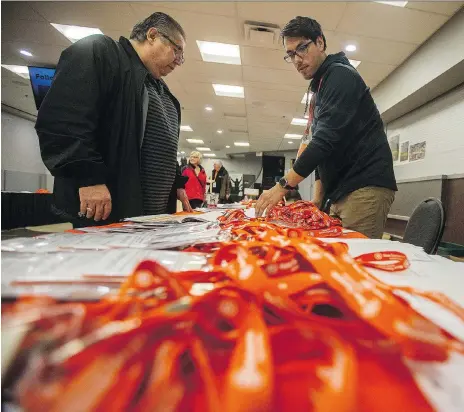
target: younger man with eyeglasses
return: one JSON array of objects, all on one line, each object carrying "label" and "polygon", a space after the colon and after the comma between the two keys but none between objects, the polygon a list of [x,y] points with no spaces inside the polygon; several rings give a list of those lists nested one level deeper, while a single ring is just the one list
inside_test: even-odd
[{"label": "younger man with eyeglasses", "polygon": [[[308,127],[301,145],[298,158],[293,167],[275,187],[261,195],[256,206],[257,216],[261,216],[266,208],[272,207],[290,190],[299,184],[315,170],[316,180],[314,202],[335,216],[341,219],[344,227],[360,232],[371,238],[381,238],[387,217],[397,189],[393,168],[393,160],[380,115],[368,88],[359,74],[351,65],[343,52],[332,55],[326,55],[326,39],[318,22],[310,18],[299,16],[290,21],[282,30],[282,37],[287,53],[284,59],[293,65],[306,80],[311,80],[308,90],[308,96],[313,92],[309,106]],[[312,139],[307,138],[311,131]]]},{"label": "younger man with eyeglasses", "polygon": [[184,62],[185,33],[179,23],[165,13],[155,13],[134,26],[129,39],[122,37],[117,41],[102,35],[89,36],[70,46],[62,53],[52,85],[39,110],[36,126],[43,161],[54,177],[54,212],[77,226],[114,222],[126,217],[175,212],[176,197],[182,201],[185,210],[191,210],[184,187],[186,178],[182,177],[177,162],[177,152],[181,114],[180,104],[162,79]]}]

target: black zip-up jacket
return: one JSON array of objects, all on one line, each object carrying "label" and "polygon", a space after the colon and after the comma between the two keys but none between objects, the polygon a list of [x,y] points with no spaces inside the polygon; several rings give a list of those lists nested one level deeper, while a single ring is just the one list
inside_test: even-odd
[{"label": "black zip-up jacket", "polygon": [[[106,183],[112,197],[112,213],[105,223],[143,214],[143,203],[140,176],[140,155],[148,107],[148,94],[144,84],[148,72],[129,41],[122,36],[117,43],[108,36],[96,35],[87,37],[73,44],[62,53],[52,85],[39,110],[36,125],[42,158],[46,166],[54,177],[54,211],[65,219],[81,225],[96,224],[91,220],[76,220],[80,205],[78,190],[82,187]],[[182,177],[178,168],[167,212],[175,212],[175,189],[184,187],[186,179]],[[178,114],[180,123],[181,110],[178,101],[173,97]]]},{"label": "black zip-up jacket", "polygon": [[316,179],[320,178],[324,191],[324,200],[337,201],[356,190],[368,186],[376,186],[397,190],[393,167],[393,159],[380,115],[368,88],[359,74],[350,64],[344,53],[328,56],[314,76],[311,85],[311,91],[316,94],[314,116],[311,128],[312,138],[307,147],[295,163],[293,170],[305,178],[316,169]]}]

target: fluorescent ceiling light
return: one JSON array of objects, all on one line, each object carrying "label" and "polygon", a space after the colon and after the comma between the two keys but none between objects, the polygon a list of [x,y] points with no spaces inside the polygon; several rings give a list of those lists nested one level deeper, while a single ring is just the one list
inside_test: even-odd
[{"label": "fluorescent ceiling light", "polygon": [[234,145],[237,146],[241,146],[246,147],[250,146],[249,142],[234,142]]},{"label": "fluorescent ceiling light", "polygon": [[349,60],[350,64],[355,68],[357,68],[361,63],[361,61],[350,59]]},{"label": "fluorescent ceiling light", "polygon": [[356,51],[357,48],[356,45],[350,44],[351,45],[347,45],[345,48],[345,50],[349,52],[353,52]]},{"label": "fluorescent ceiling light", "polygon": [[188,125],[181,125],[180,128],[181,132],[182,131],[192,132],[193,131],[191,127]]},{"label": "fluorescent ceiling light", "polygon": [[288,144],[293,144],[293,141],[288,141]]},{"label": "fluorescent ceiling light", "polygon": [[[305,93],[301,101],[302,104],[306,104],[307,93]],[[308,101],[310,101],[313,94],[312,92],[309,93],[309,97]]]},{"label": "fluorescent ceiling light", "polygon": [[185,154],[185,151],[181,151],[181,154]]},{"label": "fluorescent ceiling light", "polygon": [[26,50],[20,50],[20,54],[30,57],[34,56],[33,55],[33,54]]},{"label": "fluorescent ceiling light", "polygon": [[205,106],[205,110],[207,111],[211,111],[214,109],[210,106]]},{"label": "fluorescent ceiling light", "polygon": [[219,134],[222,134],[223,132],[223,130],[217,130],[218,135]]},{"label": "fluorescent ceiling light", "polygon": [[240,98],[244,98],[244,88],[241,86],[224,85],[220,84],[213,84],[213,87],[216,95],[219,96],[231,97]]},{"label": "fluorescent ceiling light", "polygon": [[26,66],[12,65],[6,65],[2,64],[1,66],[6,69],[26,79],[30,79],[29,74],[28,67]]},{"label": "fluorescent ceiling light", "polygon": [[186,139],[187,142],[197,144],[202,144],[204,143],[203,140],[199,139]]},{"label": "fluorescent ceiling light", "polygon": [[73,43],[77,41],[90,35],[97,34],[103,35],[100,29],[96,28],[92,28],[79,26],[65,25],[60,24],[50,23],[53,27],[59,31],[67,38]]},{"label": "fluorescent ceiling light", "polygon": [[230,148],[229,144],[228,146],[227,144],[226,148]]},{"label": "fluorescent ceiling light", "polygon": [[302,126],[307,126],[308,120],[304,118],[293,118],[291,124],[291,125]]},{"label": "fluorescent ceiling light", "polygon": [[217,156],[213,153],[204,153],[203,156],[208,157],[214,157]]},{"label": "fluorescent ceiling light", "polygon": [[296,134],[288,133],[284,135],[284,138],[287,139],[301,139],[303,136],[300,134]]},{"label": "fluorescent ceiling light", "polygon": [[405,7],[408,2],[409,1],[375,1],[375,2],[384,4],[394,6],[401,7]]},{"label": "fluorescent ceiling light", "polygon": [[197,147],[195,148],[199,151],[211,151],[211,149],[207,147]]},{"label": "fluorescent ceiling light", "polygon": [[197,44],[199,48],[203,61],[208,62],[222,63],[226,64],[241,65],[240,50],[239,45],[202,41],[197,40]]}]

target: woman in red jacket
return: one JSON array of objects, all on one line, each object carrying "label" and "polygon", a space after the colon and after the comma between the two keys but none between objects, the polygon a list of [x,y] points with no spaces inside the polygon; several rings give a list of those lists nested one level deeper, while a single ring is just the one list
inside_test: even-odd
[{"label": "woman in red jacket", "polygon": [[204,169],[201,165],[201,152],[194,151],[190,153],[189,164],[184,167],[182,175],[189,178],[185,186],[185,189],[192,209],[199,207],[203,204],[205,197],[207,176]]}]

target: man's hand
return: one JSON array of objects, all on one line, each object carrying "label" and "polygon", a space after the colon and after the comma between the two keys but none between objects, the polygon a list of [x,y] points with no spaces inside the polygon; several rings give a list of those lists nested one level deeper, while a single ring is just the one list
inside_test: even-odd
[{"label": "man's hand", "polygon": [[256,217],[261,217],[266,209],[270,209],[273,207],[287,194],[288,190],[284,189],[277,183],[272,189],[263,192],[256,203],[255,210]]},{"label": "man's hand", "polygon": [[110,215],[112,208],[112,204],[111,195],[106,185],[102,184],[100,185],[82,187],[79,189],[80,205],[80,215],[85,216],[90,219],[94,218],[95,221],[106,220]]},{"label": "man's hand", "polygon": [[193,210],[189,202],[188,197],[186,193],[185,189],[177,189],[177,199],[181,201],[182,205],[184,211],[189,212],[193,212]]}]

